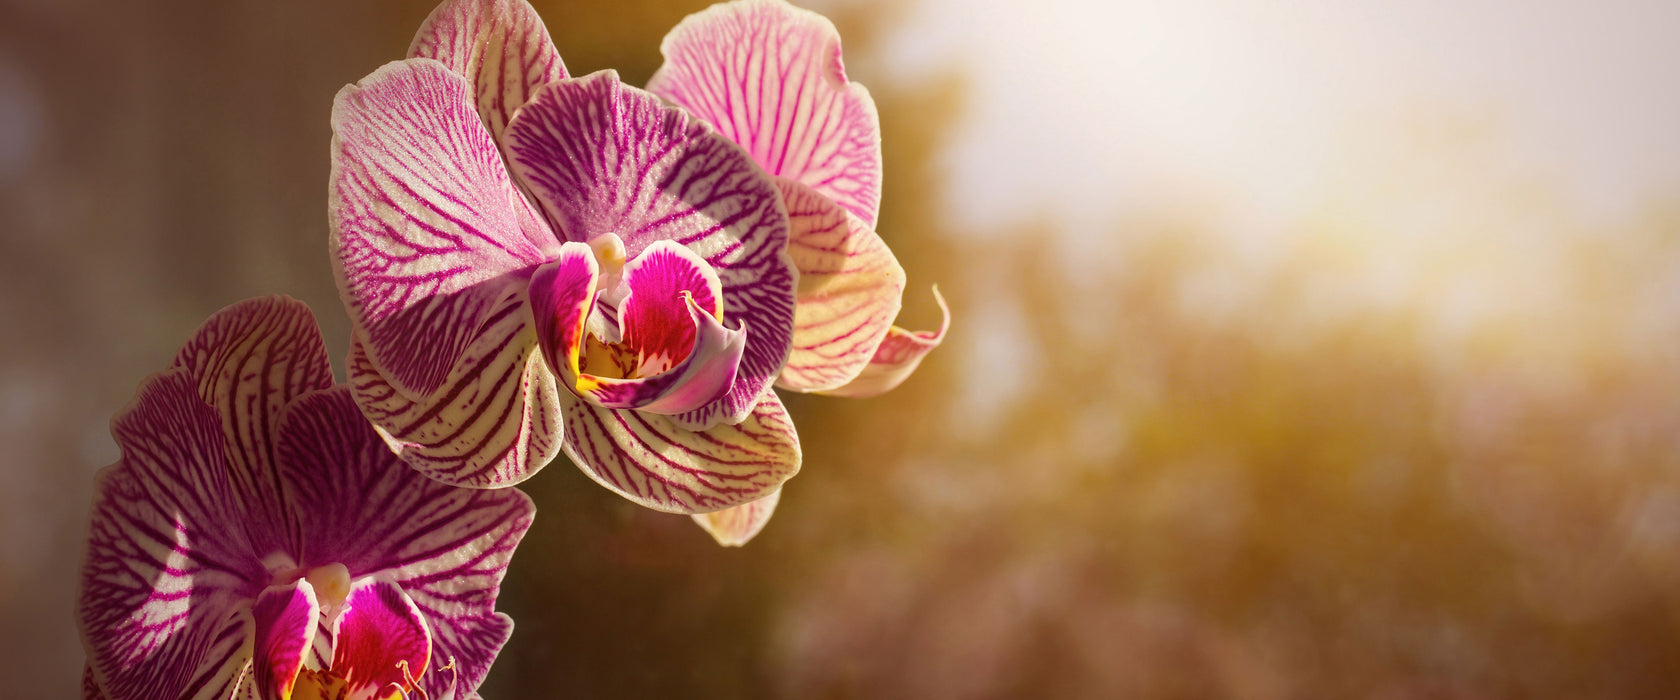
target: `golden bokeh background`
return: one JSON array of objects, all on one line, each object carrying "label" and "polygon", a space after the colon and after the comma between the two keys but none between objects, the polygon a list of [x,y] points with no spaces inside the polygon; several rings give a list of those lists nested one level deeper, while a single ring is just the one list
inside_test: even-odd
[{"label": "golden bokeh background", "polygon": [[[644,511],[598,487],[562,460],[525,485],[540,509],[502,590],[517,629],[483,689],[485,697],[1092,698],[1680,698],[1680,130],[1676,9],[1659,3],[1267,3],[1209,0],[1180,3],[829,0],[818,5],[842,29],[850,77],[869,86],[880,107],[887,169],[881,229],[911,277],[904,322],[922,328],[938,321],[927,287],[936,282],[956,312],[951,337],[903,388],[869,401],[789,396],[806,457],[767,530],[743,550],[720,549],[685,518]],[[106,422],[209,313],[240,298],[286,292],[315,308],[340,371],[349,332],[327,266],[325,202],[331,96],[405,50],[429,0],[187,1],[0,0],[0,529],[0,669],[9,698],[70,695],[83,663],[70,609],[93,472],[118,456]],[[658,67],[661,35],[704,1],[536,2],[574,76],[609,67],[639,85]]]}]

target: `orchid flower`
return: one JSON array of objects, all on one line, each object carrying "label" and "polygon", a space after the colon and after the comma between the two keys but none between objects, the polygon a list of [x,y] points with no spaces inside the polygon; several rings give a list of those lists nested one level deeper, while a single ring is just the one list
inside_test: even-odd
[{"label": "orchid flower", "polygon": [[214,315],[194,334],[168,369],[147,379],[112,427],[122,458],[99,475],[76,612],[89,661],[83,684],[84,697],[129,698],[447,698],[472,696],[512,629],[509,617],[494,610],[499,582],[535,510],[518,490],[484,491],[452,487],[429,480],[400,461],[360,415],[346,387],[334,385],[323,342],[307,306],[275,296],[238,303]]},{"label": "orchid flower", "polygon": [[[837,30],[828,19],[778,0],[739,0],[720,4],[686,18],[664,38],[661,49],[666,61],[650,80],[648,90],[690,111],[747,150],[758,164],[773,176],[790,217],[789,250],[798,272],[792,351],[775,384],[782,389],[849,397],[870,397],[898,387],[942,340],[949,325],[949,311],[935,287],[934,296],[944,315],[938,331],[912,332],[892,324],[901,307],[906,274],[875,228],[881,189],[880,129],[876,107],[866,88],[847,79]],[[731,512],[696,515],[695,520],[724,544],[739,544],[754,535],[771,515],[777,500],[768,498]]]},{"label": "orchid flower", "polygon": [[669,512],[706,513],[762,499],[798,470],[800,455],[793,424],[771,387],[792,349],[796,272],[787,250],[789,220],[778,185],[743,150],[702,121],[605,71],[570,79],[540,19],[524,0],[445,0],[420,28],[407,59],[389,64],[339,93],[334,107],[330,213],[336,277],[354,327],[349,372],[355,402],[393,449],[418,470],[448,484],[487,488],[511,485],[531,476],[562,449],[594,480],[644,506]]},{"label": "orchid flower", "polygon": [[881,190],[880,128],[876,107],[866,88],[846,78],[838,32],[827,18],[779,0],[738,0],[716,5],[686,18],[664,38],[661,49],[666,61],[649,81],[648,90],[688,110],[746,149],[776,181],[791,219],[790,252],[799,273],[792,352],[775,385],[783,389],[852,397],[870,397],[897,387],[944,338],[950,311],[934,289],[944,317],[938,331],[911,332],[891,324],[901,307],[906,274],[875,229]]}]

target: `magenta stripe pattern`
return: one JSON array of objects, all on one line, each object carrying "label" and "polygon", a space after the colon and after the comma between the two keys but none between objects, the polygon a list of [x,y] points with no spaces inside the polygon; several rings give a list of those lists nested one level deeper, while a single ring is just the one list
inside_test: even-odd
[{"label": "magenta stripe pattern", "polygon": [[498,149],[476,111],[468,82],[431,59],[412,59],[383,66],[356,86],[344,87],[335,101],[329,208],[336,276],[358,338],[392,386],[413,399],[436,392],[509,290],[523,287],[532,268],[545,261],[559,245],[509,177]]},{"label": "magenta stripe pattern", "polygon": [[391,448],[416,469],[430,477],[452,485],[480,488],[508,487],[530,477],[560,453],[559,392],[554,375],[537,349],[537,339],[523,290],[509,290],[435,392],[413,400],[393,386],[368,355],[365,344],[353,338],[348,361],[349,385],[365,416],[377,426]]},{"label": "magenta stripe pattern", "polygon": [[851,381],[867,366],[900,310],[906,274],[882,239],[860,219],[812,189],[786,179],[777,178],[791,219],[790,254],[799,272],[792,353],[777,382],[777,387],[804,392],[832,389]]},{"label": "magenta stripe pattern", "polygon": [[243,508],[231,485],[220,416],[197,395],[197,383],[189,373],[178,368],[150,378],[128,409],[113,421],[113,433],[122,449],[121,461],[102,472],[97,487],[91,529],[82,569],[77,617],[94,674],[110,698],[229,697],[236,687],[250,657],[251,620],[248,605],[268,576],[248,545]]},{"label": "magenta stripe pattern", "polygon": [[498,143],[514,112],[526,102],[535,89],[549,82],[567,77],[565,67],[539,15],[525,0],[445,0],[431,14],[416,34],[408,52],[409,57],[435,59],[457,74],[467,78],[474,87],[476,107],[491,135]]},{"label": "magenta stripe pattern", "polygon": [[734,547],[742,546],[755,537],[765,526],[773,515],[782,493],[780,488],[766,496],[754,501],[722,510],[690,516],[699,526],[713,536],[719,545]]},{"label": "magenta stripe pattern", "polygon": [[704,431],[691,431],[678,426],[669,417],[638,411],[601,408],[565,395],[563,409],[566,418],[565,451],[596,482],[640,504],[656,510],[688,514],[710,512],[762,499],[798,471],[801,457],[798,439],[790,417],[773,391],[766,391],[750,415],[739,424],[721,424]]},{"label": "magenta stripe pattern", "polygon": [[936,286],[932,291],[943,315],[939,329],[932,331],[910,331],[895,325],[890,330],[863,371],[850,382],[842,386],[820,392],[825,395],[853,398],[866,398],[876,396],[897,387],[911,375],[926,355],[941,344],[949,329],[951,311]]},{"label": "magenta stripe pattern", "polygon": [[[309,372],[252,369],[312,365],[325,354],[311,317],[293,318],[294,301],[273,298],[233,305],[210,319],[181,353],[182,364],[145,381],[130,406],[112,422],[122,459],[99,476],[76,608],[94,685],[110,699],[256,697],[259,686],[278,689],[308,654],[318,665],[331,654],[331,645],[311,642],[329,627],[319,614],[295,615],[305,573],[332,564],[344,565],[353,578],[372,577],[403,589],[432,635],[435,666],[456,659],[463,693],[476,689],[511,630],[511,622],[493,609],[505,569],[535,510],[516,489],[478,490],[456,488],[428,479],[392,454],[342,386],[303,392],[269,415],[263,398],[298,382],[263,383],[262,377],[310,376]],[[244,423],[268,425],[262,444],[273,446],[258,459],[235,461],[229,435],[251,436]],[[226,387],[231,375],[238,387],[268,386],[268,390],[209,391],[212,397],[239,396],[237,401],[206,402],[204,388]],[[274,503],[241,490],[240,485],[273,483]],[[451,678],[448,674],[424,680],[434,698],[446,690]],[[251,670],[256,653],[267,666],[259,683]],[[247,474],[256,464],[267,465],[267,473]],[[242,368],[216,380],[224,368]],[[251,419],[235,424],[229,413]]]},{"label": "magenta stripe pattern", "polygon": [[724,325],[748,330],[743,358],[732,389],[716,402],[676,417],[678,424],[699,428],[744,420],[786,360],[790,348],[796,274],[787,253],[788,218],[773,183],[741,149],[715,133],[710,127],[642,90],[623,85],[611,70],[562,81],[541,88],[510,124],[504,143],[514,172],[528,186],[564,239],[584,243],[608,233],[619,235],[631,260],[656,241],[671,240],[698,254],[717,274],[722,286]]},{"label": "magenta stripe pattern", "polygon": [[648,82],[648,90],[689,110],[747,149],[757,163],[771,174],[799,181],[840,204],[870,227],[875,225],[881,190],[880,124],[875,105],[866,88],[848,80],[843,65],[839,33],[825,17],[778,0],[743,0],[715,5],[684,20],[665,37],[661,48],[666,61]]}]

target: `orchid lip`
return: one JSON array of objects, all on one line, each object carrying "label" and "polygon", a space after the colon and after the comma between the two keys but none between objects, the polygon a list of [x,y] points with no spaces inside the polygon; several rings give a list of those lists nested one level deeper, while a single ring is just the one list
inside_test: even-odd
[{"label": "orchid lip", "polygon": [[595,237],[589,244],[567,243],[557,259],[541,267],[532,277],[530,297],[545,355],[572,394],[596,406],[673,415],[707,405],[725,395],[733,385],[746,344],[746,326],[730,329],[724,325],[721,286],[716,273],[705,260],[683,246],[669,241],[657,241],[626,262],[622,240],[610,233]]}]

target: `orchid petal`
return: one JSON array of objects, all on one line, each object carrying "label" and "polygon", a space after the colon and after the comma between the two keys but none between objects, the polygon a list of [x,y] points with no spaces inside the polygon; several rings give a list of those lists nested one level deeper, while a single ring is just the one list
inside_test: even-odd
[{"label": "orchid petal", "polygon": [[353,337],[347,370],[355,400],[392,449],[421,473],[449,484],[479,488],[495,488],[513,485],[537,472],[558,454],[561,428],[555,378],[536,349],[537,341],[521,294],[510,292],[493,310],[472,345],[468,346],[437,392],[411,400],[388,381],[369,358],[365,344]]},{"label": "orchid petal", "polygon": [[415,36],[408,53],[410,58],[434,58],[459,75],[468,78],[475,88],[477,109],[493,138],[498,142],[513,113],[528,100],[531,93],[543,84],[567,77],[565,67],[540,17],[526,0],[445,0],[430,15]]},{"label": "orchid petal", "polygon": [[563,396],[563,410],[566,417],[565,451],[586,474],[608,488],[644,506],[661,511],[688,514],[718,510],[761,499],[799,471],[801,453],[793,423],[774,392],[767,390],[750,415],[737,425],[723,424],[704,431],[686,431],[667,417],[630,410],[616,410],[597,407],[570,396]]},{"label": "orchid petal", "polygon": [[472,88],[465,79],[431,59],[412,59],[385,65],[355,86],[346,86],[335,98],[329,204],[336,278],[359,339],[386,382],[408,398],[417,400],[441,388],[509,291],[524,286],[524,277],[558,245],[526,199],[511,182],[497,147],[473,107]]},{"label": "orchid petal", "polygon": [[733,386],[722,399],[679,417],[682,424],[703,427],[745,419],[785,361],[790,347],[796,273],[786,253],[787,221],[778,193],[769,178],[739,149],[704,124],[646,92],[622,84],[611,70],[557,82],[542,87],[511,123],[503,141],[512,167],[568,241],[587,242],[607,233],[619,235],[631,260],[656,241],[672,240],[698,254],[716,272],[721,284],[725,324],[751,329]]},{"label": "orchid petal", "polygon": [[[462,692],[478,687],[511,630],[511,621],[494,610],[498,589],[515,549],[536,512],[528,497],[516,489],[460,489],[427,478],[392,455],[366,421],[361,420],[346,388],[339,387],[301,397],[280,420],[277,459],[304,526],[306,548],[302,555],[311,565],[335,561],[358,573],[374,575],[401,585],[424,616],[432,634],[433,670],[455,661]],[[449,678],[432,673],[421,679],[431,697],[439,697]]]},{"label": "orchid petal", "polygon": [[291,585],[271,586],[260,593],[252,607],[254,623],[253,683],[260,696],[271,698],[289,698],[310,647],[320,613],[320,608],[312,586],[306,581],[298,581]]},{"label": "orchid petal", "polygon": [[84,671],[82,675],[81,696],[83,700],[107,700],[107,697],[100,688],[94,675],[91,665],[84,664]]},{"label": "orchid petal", "polygon": [[[573,393],[593,404],[607,408],[634,409],[668,415],[693,411],[721,397],[732,385],[745,348],[745,330],[724,328],[717,320],[721,307],[721,285],[714,271],[693,252],[671,241],[656,241],[621,270],[624,293],[615,324],[621,331],[617,351],[632,367],[618,367],[614,357],[597,358],[603,366],[590,373],[584,353],[586,320],[591,312],[590,300],[595,296],[598,267],[589,246],[573,242],[564,243],[561,257],[541,267],[533,276],[530,296],[546,358]],[[657,370],[647,375],[639,369],[653,366]]]},{"label": "orchid petal", "polygon": [[768,522],[780,498],[781,490],[777,489],[766,496],[755,501],[714,512],[698,514],[691,516],[698,525],[709,533],[721,546],[740,547],[756,536]]},{"label": "orchid petal", "polygon": [[848,81],[841,56],[840,36],[829,19],[778,0],[748,0],[718,4],[686,18],[661,42],[665,63],[648,82],[648,90],[693,112],[740,145],[769,173],[797,181],[832,199],[873,228],[881,192],[880,126],[875,104],[864,87]]},{"label": "orchid petal", "polygon": [[792,352],[777,382],[777,387],[805,392],[836,388],[850,381],[863,371],[900,310],[905,279],[904,271],[882,239],[861,220],[816,191],[792,181],[777,178],[790,216],[791,235],[789,251],[799,272]]},{"label": "orchid petal", "polygon": [[228,478],[224,434],[218,413],[198,397],[198,384],[187,371],[178,369],[155,375],[142,385],[133,403],[113,421],[113,434],[122,450],[121,461],[101,472],[96,490],[89,538],[83,561],[76,615],[97,684],[113,699],[203,697],[225,698],[233,693],[251,656],[247,581],[266,576],[247,543],[246,527],[231,525],[246,522]]},{"label": "orchid petal", "polygon": [[366,577],[353,585],[344,603],[343,611],[334,622],[334,655],[330,670],[333,675],[345,679],[352,695],[366,697],[368,689],[381,690],[393,685],[407,689],[403,668],[405,662],[412,678],[422,675],[427,668],[431,654],[431,643],[421,611],[397,584]]},{"label": "orchid petal", "polygon": [[[333,385],[330,363],[314,316],[305,304],[286,297],[277,296],[243,301],[226,307],[206,320],[179,351],[172,366],[186,369],[196,381],[199,397],[220,412],[220,421],[228,444],[229,476],[237,501],[252,510],[250,518],[265,523],[282,522],[281,495],[271,460],[273,428],[271,421],[285,404],[304,392]],[[279,538],[251,543],[257,551],[270,551],[292,545]],[[264,532],[281,537],[288,528],[272,528]]]},{"label": "orchid petal", "polygon": [[942,321],[937,331],[909,331],[894,325],[873,355],[868,366],[852,381],[840,387],[819,392],[824,395],[853,398],[866,398],[878,395],[897,387],[916,369],[923,357],[941,343],[949,327],[950,313],[946,303],[936,287],[932,290],[942,312]]}]

